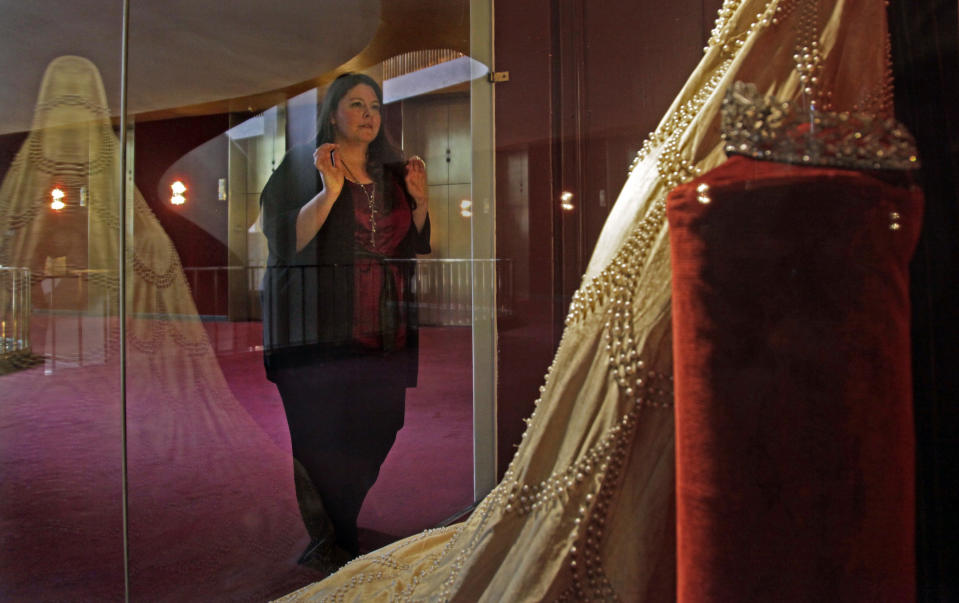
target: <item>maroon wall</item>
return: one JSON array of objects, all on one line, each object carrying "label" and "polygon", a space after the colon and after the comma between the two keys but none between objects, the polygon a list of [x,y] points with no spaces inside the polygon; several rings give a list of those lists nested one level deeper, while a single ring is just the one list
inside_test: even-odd
[{"label": "maroon wall", "polygon": [[[498,439],[500,472],[504,472],[521,434],[558,341],[571,295],[578,286],[608,212],[626,179],[628,166],[648,133],[652,131],[698,61],[722,0],[680,0],[671,4],[615,0],[600,4],[583,0],[534,0],[495,3],[495,38],[496,70],[510,72],[510,82],[496,84],[497,196],[497,255],[529,275],[515,275],[525,286],[517,289],[515,314],[499,323]],[[529,170],[522,179],[509,170],[519,157],[524,157]],[[573,211],[559,209],[561,191],[573,192]]]},{"label": "maroon wall", "polygon": [[[496,85],[496,225],[497,257],[510,259],[517,272],[513,280],[522,280],[528,272],[528,290],[516,290],[513,317],[499,320],[497,397],[499,474],[503,473],[514,453],[524,427],[522,420],[529,413],[558,338],[553,300],[554,207],[549,201],[554,195],[553,163],[554,148],[552,132],[553,126],[551,46],[551,0],[530,0],[526,2],[497,2],[495,6],[495,44],[497,69],[510,71],[510,82]],[[519,179],[509,177],[509,162],[524,160],[529,171]]]},{"label": "maroon wall", "polygon": [[0,182],[2,182],[13,160],[28,135],[27,131],[0,135]]},{"label": "maroon wall", "polygon": [[[211,116],[187,117],[140,123],[135,125],[134,178],[136,185],[174,243],[184,266],[227,266],[227,248],[217,235],[198,227],[188,219],[184,218],[175,206],[170,205],[168,198],[161,198],[159,188],[161,178],[170,167],[192,150],[230,129],[228,115],[221,114]],[[225,218],[222,230],[226,230]],[[226,164],[222,172],[226,175]]]},{"label": "maroon wall", "polygon": [[[229,130],[229,115],[222,114],[209,116],[187,117],[136,123],[134,139],[134,179],[137,187],[169,236],[178,252],[190,278],[193,274],[189,269],[195,267],[224,266],[228,264],[226,203],[219,204],[213,209],[223,216],[208,216],[202,222],[190,215],[198,210],[197,204],[215,202],[215,187],[200,197],[198,190],[188,191],[190,205],[174,206],[170,204],[166,184],[160,181],[168,169],[195,149]],[[217,291],[212,291],[213,282],[211,278],[203,278],[195,282],[191,277],[191,286],[199,313],[206,315],[226,315],[227,279],[217,278]],[[201,171],[210,173],[210,177],[205,179],[215,183],[216,175],[227,175],[227,156],[225,142],[222,152],[206,159],[220,165],[204,166]],[[210,273],[203,273],[203,277],[209,277]]]}]

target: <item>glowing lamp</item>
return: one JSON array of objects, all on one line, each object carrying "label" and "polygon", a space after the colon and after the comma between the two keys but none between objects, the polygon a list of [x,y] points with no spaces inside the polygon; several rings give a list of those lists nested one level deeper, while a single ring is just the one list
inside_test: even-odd
[{"label": "glowing lamp", "polygon": [[182,181],[178,180],[171,184],[172,195],[170,200],[172,205],[183,205],[186,200],[184,194],[187,190],[187,188]]},{"label": "glowing lamp", "polygon": [[51,192],[51,197],[52,199],[50,207],[55,211],[59,211],[65,208],[65,204],[63,200],[66,194],[59,188],[54,188]]}]

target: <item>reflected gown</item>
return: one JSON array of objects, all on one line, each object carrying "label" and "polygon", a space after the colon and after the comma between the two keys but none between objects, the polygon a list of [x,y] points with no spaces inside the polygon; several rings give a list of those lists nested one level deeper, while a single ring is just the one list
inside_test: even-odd
[{"label": "reflected gown", "polygon": [[[230,392],[198,314],[177,251],[138,190],[129,187],[127,290],[126,414],[121,414],[119,381],[119,236],[122,186],[119,147],[98,68],[86,58],[65,55],[52,61],[44,75],[31,131],[13,161],[0,189],[0,264],[30,267],[33,273],[35,310],[47,303],[40,282],[49,257],[64,257],[65,277],[57,287],[56,321],[83,320],[83,337],[71,345],[48,346],[52,329],[41,327],[52,315],[34,312],[34,350],[46,354],[50,374],[40,367],[1,377],[0,386],[19,393],[0,408],[1,518],[15,526],[0,558],[0,566],[17,570],[3,576],[4,592],[13,597],[40,588],[50,598],[117,598],[111,587],[123,586],[121,499],[121,425],[127,426],[131,597],[163,596],[180,600],[231,596],[270,597],[278,585],[300,583],[310,574],[291,565],[303,533],[289,486],[291,459],[260,428]],[[64,190],[68,207],[58,216],[50,209],[50,191],[56,186]],[[103,577],[104,567],[116,572],[112,580]],[[81,287],[85,294],[66,297]]]},{"label": "reflected gown", "polygon": [[882,0],[727,0],[721,8],[704,56],[654,132],[647,139],[603,229],[580,288],[572,302],[561,341],[517,453],[502,480],[463,524],[419,534],[357,559],[327,579],[290,594],[283,601],[509,601],[580,600],[669,601],[675,599],[675,529],[669,245],[664,204],[667,192],[724,161],[718,116],[725,91],[736,79],[755,83],[762,93],[784,99],[815,98],[820,109],[865,111],[889,116],[892,106],[885,10]]}]

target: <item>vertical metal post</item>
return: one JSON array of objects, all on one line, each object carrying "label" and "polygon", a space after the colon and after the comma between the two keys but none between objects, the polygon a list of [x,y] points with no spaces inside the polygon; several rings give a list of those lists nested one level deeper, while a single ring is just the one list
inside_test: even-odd
[{"label": "vertical metal post", "polygon": [[121,497],[124,587],[124,600],[128,602],[130,597],[128,509],[128,471],[127,404],[126,343],[127,339],[126,322],[127,306],[126,302],[127,288],[126,276],[127,272],[127,212],[132,203],[131,187],[127,186],[128,158],[128,108],[127,101],[129,33],[129,0],[122,0],[122,23],[120,98],[120,174],[121,190],[119,214],[120,221],[118,251],[119,289],[118,310],[120,349],[121,451]]},{"label": "vertical metal post", "polygon": [[[471,257],[473,359],[474,497],[479,502],[497,483],[496,359],[496,293],[495,282],[491,282],[484,267],[495,255],[495,168],[494,125],[494,86],[488,78],[478,78],[471,81],[471,125],[472,159],[471,195],[474,210],[471,222]],[[490,73],[494,72],[493,33],[493,0],[470,0],[470,53],[473,59],[490,67]]]}]

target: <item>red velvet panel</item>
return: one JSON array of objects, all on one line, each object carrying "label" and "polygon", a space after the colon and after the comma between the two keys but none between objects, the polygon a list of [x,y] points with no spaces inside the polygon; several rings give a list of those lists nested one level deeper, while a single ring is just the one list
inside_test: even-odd
[{"label": "red velvet panel", "polygon": [[[710,601],[910,601],[915,599],[914,522],[914,440],[911,398],[908,267],[921,224],[922,196],[903,176],[791,165],[734,157],[702,177],[674,190],[667,201],[672,253],[677,455],[678,594],[682,603]],[[699,184],[708,184],[708,203],[700,202]]]}]

